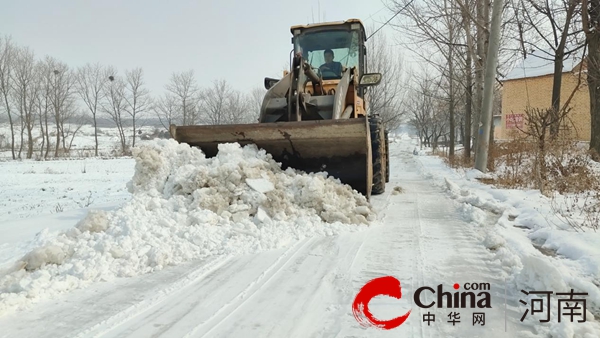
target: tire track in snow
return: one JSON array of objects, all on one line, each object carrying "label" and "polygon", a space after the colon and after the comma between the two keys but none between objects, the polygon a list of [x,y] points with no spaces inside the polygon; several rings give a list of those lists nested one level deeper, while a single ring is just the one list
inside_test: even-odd
[{"label": "tire track in snow", "polygon": [[[413,281],[418,281],[410,286],[410,302],[412,305],[413,313],[416,312],[417,316],[413,316],[411,324],[415,321],[418,323],[411,326],[412,337],[423,337],[425,324],[422,320],[423,310],[414,303],[413,296],[416,289],[426,283],[424,272],[425,263],[423,253],[423,229],[420,206],[422,183],[417,175],[414,165],[409,166],[408,163],[415,163],[414,158],[409,155],[405,152],[398,155],[401,160],[401,172],[405,173],[404,181],[406,186],[405,193],[411,193],[415,196],[414,207],[415,218],[413,227],[413,222],[403,222],[402,233],[408,233],[413,242],[415,250],[412,262],[412,269]],[[396,203],[403,203],[401,199]],[[431,338],[431,329],[428,334]]]},{"label": "tire track in snow", "polygon": [[[421,220],[421,214],[419,209],[420,205],[420,199],[419,192],[415,193],[416,199],[416,212],[418,232],[414,237],[417,243],[418,253],[418,264],[413,264],[413,272],[417,277],[418,284],[412,286],[413,293],[419,286],[425,285],[425,279],[423,275],[423,269],[425,264],[423,257],[423,250],[422,246],[423,244],[421,240],[423,235],[423,228]],[[413,331],[413,337],[423,337],[424,327],[424,322],[420,319],[423,318],[423,310],[415,305],[413,300],[413,306],[418,309],[418,313],[419,315],[417,319],[419,326],[415,325],[417,333],[417,336]],[[428,335],[431,337],[431,334]]]},{"label": "tire track in snow", "polygon": [[168,299],[192,284],[196,283],[220,268],[231,262],[232,256],[224,256],[217,258],[202,266],[185,276],[158,291],[156,295],[148,299],[145,299],[115,314],[109,318],[100,322],[75,336],[76,337],[99,337],[108,333],[116,327],[149,310],[160,305]]},{"label": "tire track in snow", "polygon": [[[404,324],[390,331],[360,328],[355,324],[338,337],[367,337],[390,336],[421,337],[449,337],[453,336],[488,337],[504,337],[503,281],[499,279],[501,267],[493,259],[493,255],[483,245],[473,225],[463,220],[457,207],[441,188],[434,185],[430,178],[423,174],[418,162],[407,150],[394,159],[393,172],[399,173],[390,179],[390,187],[399,184],[404,190],[402,194],[381,196],[382,208],[382,226],[373,229],[363,246],[363,258],[357,258],[357,266],[362,269],[355,287],[356,290],[373,278],[391,275],[399,279],[402,286],[402,299],[409,303],[412,313]],[[482,310],[487,313],[486,326],[481,328],[471,325],[472,313],[479,309],[457,309],[461,317],[455,327],[449,322],[448,314],[454,309],[432,307],[427,309],[418,308],[413,300],[415,289],[424,286],[435,288],[441,283],[445,291],[454,292],[451,285],[456,282],[489,282],[493,287],[491,292],[493,308]],[[373,299],[370,305],[372,311],[379,319],[390,319],[405,312],[399,311],[402,301]],[[435,315],[435,321],[429,325],[423,321],[423,314],[430,312]],[[421,299],[426,303],[436,299],[436,295],[421,294]],[[516,331],[518,325],[513,325],[512,331]],[[378,304],[382,310],[377,309]]]},{"label": "tire track in snow", "polygon": [[211,321],[216,321],[202,336],[207,335],[214,330],[243,306],[249,300],[255,295],[264,289],[268,283],[286,267],[298,253],[302,251],[310,244],[315,241],[313,237],[300,241],[290,248],[273,263],[270,267],[260,274],[260,276],[247,286],[243,291],[238,294],[230,301],[222,306],[222,307],[206,320],[193,328],[183,338],[194,337],[204,326],[209,325]]},{"label": "tire track in snow", "polygon": [[[163,302],[157,302],[113,325],[107,325],[108,327],[97,335],[104,337],[131,337],[135,336],[158,337],[184,336],[197,326],[199,321],[204,323],[206,318],[212,318],[231,302],[227,300],[232,297],[237,298],[241,297],[245,290],[240,290],[253,284],[285,257],[291,255],[303,245],[305,241],[299,241],[285,250],[277,250],[262,256],[254,254],[228,258],[227,264],[223,264],[190,283],[180,288]],[[245,269],[249,269],[248,273],[241,276],[236,275]],[[253,269],[256,274],[263,272],[254,280]],[[260,260],[254,260],[257,256]]]},{"label": "tire track in snow", "polygon": [[[366,282],[374,278],[390,275],[400,279],[402,288],[402,298],[397,300],[386,297],[382,299],[373,299],[369,305],[372,313],[379,319],[389,319],[403,314],[411,308],[413,313],[403,325],[390,331],[384,331],[371,328],[366,329],[360,326],[349,312],[348,319],[344,320],[343,328],[335,337],[363,337],[396,336],[421,337],[422,331],[420,322],[415,324],[416,319],[420,321],[419,314],[412,301],[412,289],[423,282],[423,262],[421,245],[419,240],[420,232],[417,203],[413,198],[419,187],[413,183],[410,172],[415,169],[404,167],[405,157],[398,161],[396,157],[392,161],[392,173],[386,194],[382,196],[374,196],[373,202],[378,210],[380,217],[378,224],[368,231],[361,245],[361,251],[357,252],[355,257],[356,269],[351,269],[350,273],[353,277],[353,293],[357,292]],[[393,188],[401,182],[404,193],[392,194]]]},{"label": "tire track in snow", "polygon": [[[418,176],[409,175],[421,190],[416,194],[419,225],[422,233],[418,240],[423,251],[420,256],[424,258],[423,269],[424,277],[421,286],[429,286],[435,289],[441,283],[444,290],[454,294],[453,283],[460,283],[459,293],[464,291],[464,282],[490,283],[492,308],[479,309],[445,308],[438,309],[437,306],[422,310],[437,315],[430,327],[419,318],[422,330],[421,336],[444,337],[456,336],[483,337],[501,337],[518,335],[517,331],[529,331],[526,327],[518,322],[509,322],[507,332],[505,332],[504,313],[504,282],[501,278],[502,274],[502,267],[491,252],[483,245],[481,233],[482,228],[467,221],[462,217],[460,205],[450,198],[443,187],[436,186],[417,159],[411,156],[402,156],[412,171],[417,168]],[[485,312],[485,326],[472,325],[472,312]],[[460,322],[453,326],[449,321],[448,314],[453,311],[460,313]],[[437,295],[420,295],[425,303],[436,299]]]},{"label": "tire track in snow", "polygon": [[[346,234],[341,236],[315,237],[309,245],[302,248],[281,271],[274,275],[265,287],[258,291],[233,313],[215,327],[210,329],[210,335],[193,334],[197,337],[250,337],[254,336],[269,337],[333,337],[339,331],[340,317],[344,316],[350,308],[351,301],[346,298],[351,288],[346,288],[346,279],[344,273],[347,269],[360,245],[359,234]],[[351,239],[349,241],[340,238]]]}]

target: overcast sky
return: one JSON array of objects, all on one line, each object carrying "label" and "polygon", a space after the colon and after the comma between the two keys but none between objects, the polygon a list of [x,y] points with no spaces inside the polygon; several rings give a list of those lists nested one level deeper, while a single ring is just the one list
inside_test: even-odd
[{"label": "overcast sky", "polygon": [[4,0],[0,12],[0,35],[10,35],[17,44],[31,47],[39,59],[46,54],[57,58],[73,67],[96,62],[117,67],[122,74],[126,68],[142,67],[149,87],[155,94],[161,92],[173,72],[194,69],[200,86],[208,86],[213,79],[225,79],[236,89],[248,91],[255,86],[262,86],[264,76],[280,76],[292,49],[290,26],[318,20],[319,6],[322,18],[328,21],[360,18],[366,26],[373,25],[377,27],[392,15],[381,0],[334,0],[308,1],[268,0],[254,1],[250,0],[184,1],[170,0],[122,1],[112,0],[90,1]]}]

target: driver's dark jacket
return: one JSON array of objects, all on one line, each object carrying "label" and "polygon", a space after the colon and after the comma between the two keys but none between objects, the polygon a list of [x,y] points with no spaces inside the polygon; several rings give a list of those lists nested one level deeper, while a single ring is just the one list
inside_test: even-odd
[{"label": "driver's dark jacket", "polygon": [[338,76],[341,76],[342,66],[340,62],[333,61],[330,65],[326,63],[320,66],[321,71],[325,67],[329,68],[333,73],[334,73]]}]

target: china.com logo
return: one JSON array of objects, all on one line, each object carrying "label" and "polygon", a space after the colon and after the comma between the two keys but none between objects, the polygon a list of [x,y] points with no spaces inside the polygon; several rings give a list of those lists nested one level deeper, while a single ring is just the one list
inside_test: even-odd
[{"label": "china.com logo", "polygon": [[[374,317],[370,311],[368,305],[371,300],[377,296],[387,296],[398,299],[402,298],[402,290],[400,281],[392,276],[386,276],[371,280],[363,286],[356,296],[352,306],[353,315],[360,325],[367,327],[374,326],[381,329],[388,330],[395,328],[403,324],[408,318],[412,310],[407,311],[405,314],[389,320],[380,320]],[[414,303],[421,308],[429,308],[435,306],[439,308],[491,308],[490,299],[490,293],[484,290],[490,290],[489,283],[466,283],[464,287],[473,290],[481,290],[477,293],[472,291],[464,292],[455,291],[455,292],[444,291],[440,283],[436,289],[428,286],[424,286],[417,289],[414,293]],[[421,297],[426,294],[436,295],[435,299],[425,304]],[[457,291],[460,287],[459,283],[452,286]]]}]

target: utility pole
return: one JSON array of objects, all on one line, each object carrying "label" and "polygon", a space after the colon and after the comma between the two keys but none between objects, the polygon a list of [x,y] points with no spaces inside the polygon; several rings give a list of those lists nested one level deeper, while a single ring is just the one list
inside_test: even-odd
[{"label": "utility pole", "polygon": [[492,11],[492,16],[490,38],[485,67],[485,72],[483,101],[481,115],[481,121],[478,132],[478,144],[475,162],[475,168],[484,173],[487,171],[487,166],[490,136],[490,131],[492,122],[493,94],[493,90],[495,79],[498,55],[503,4],[503,0],[494,0]]}]

